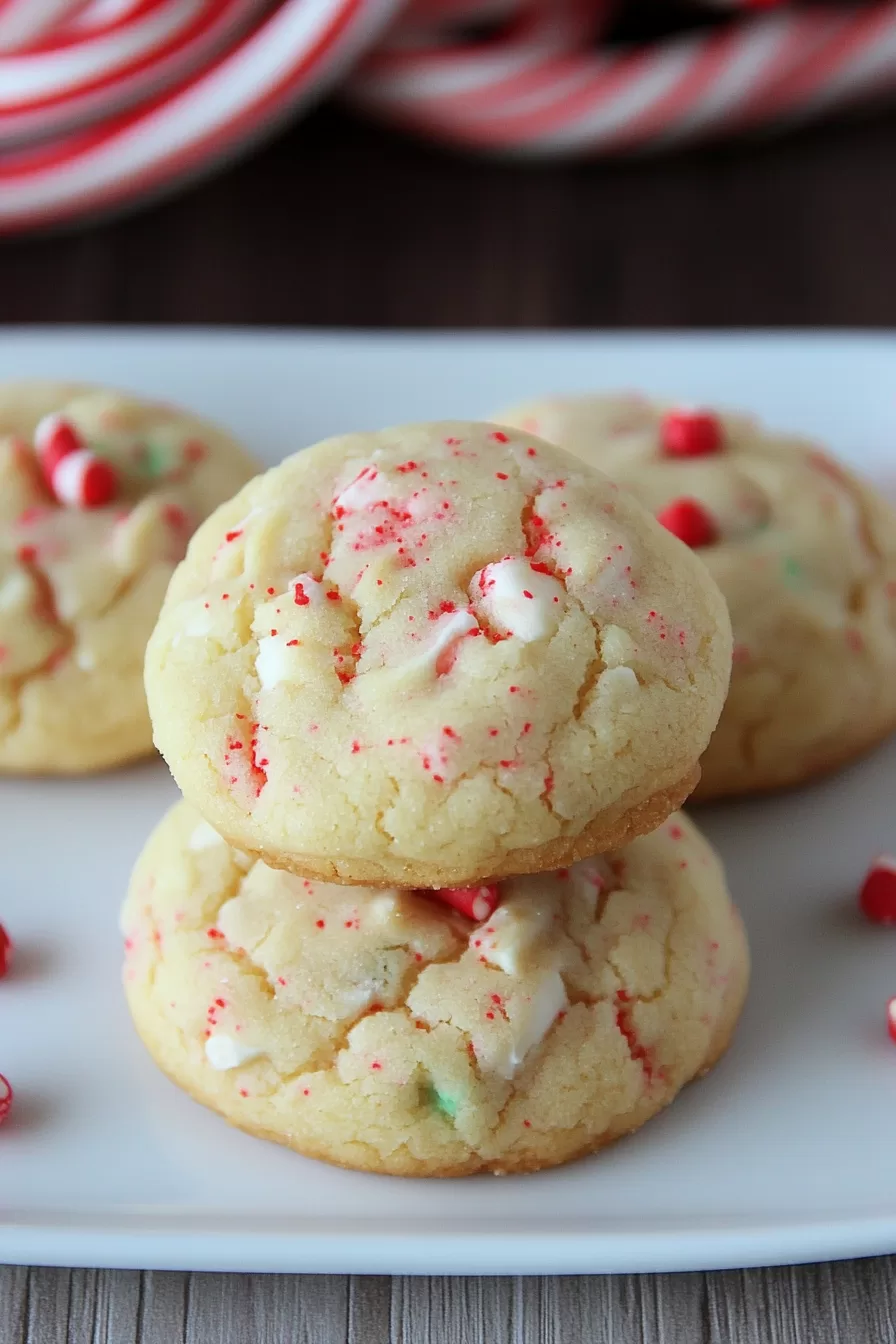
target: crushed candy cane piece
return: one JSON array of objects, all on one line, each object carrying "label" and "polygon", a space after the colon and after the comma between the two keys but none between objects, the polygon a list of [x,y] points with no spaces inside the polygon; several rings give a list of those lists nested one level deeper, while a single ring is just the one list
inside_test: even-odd
[{"label": "crushed candy cane piece", "polygon": [[428,893],[442,901],[472,920],[481,922],[489,918],[499,903],[500,894],[498,885],[484,885],[476,887],[439,889]]},{"label": "crushed candy cane piece", "polygon": [[675,457],[698,457],[712,455],[720,451],[723,444],[723,431],[719,420],[712,412],[675,410],[665,414],[661,422],[660,436],[663,455]]},{"label": "crushed candy cane piece", "polygon": [[710,545],[718,539],[718,528],[710,512],[696,500],[683,497],[672,501],[656,514],[658,522],[692,549]]},{"label": "crushed candy cane piece", "polygon": [[883,853],[877,857],[868,870],[859,893],[859,905],[862,912],[871,922],[885,924],[896,923],[896,857]]}]

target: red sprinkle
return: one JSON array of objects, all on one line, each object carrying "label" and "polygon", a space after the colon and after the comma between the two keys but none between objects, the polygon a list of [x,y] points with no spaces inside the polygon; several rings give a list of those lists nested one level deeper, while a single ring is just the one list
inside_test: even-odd
[{"label": "red sprinkle", "polygon": [[697,457],[715,454],[721,450],[723,442],[722,426],[716,416],[707,411],[670,411],[662,418],[660,429],[662,450],[665,455],[676,457]]},{"label": "red sprinkle", "polygon": [[[896,1043],[896,997],[891,997],[887,1003],[887,1023],[888,1033],[891,1039]],[[0,1118],[2,1118],[2,1113],[0,1113]]]},{"label": "red sprinkle", "polygon": [[490,917],[500,900],[500,893],[498,885],[484,885],[476,887],[441,889],[433,891],[432,895],[476,922],[482,922]]},{"label": "red sprinkle", "polygon": [[657,521],[679,539],[692,548],[697,548],[711,544],[718,539],[718,530],[715,522],[711,515],[698,501],[686,497],[682,497],[671,502],[657,514]]},{"label": "red sprinkle", "polygon": [[0,978],[2,978],[7,974],[11,959],[13,946],[10,938],[2,924],[0,924]]},{"label": "red sprinkle", "polygon": [[888,924],[896,923],[896,857],[884,854],[876,858],[867,873],[859,894],[859,906],[866,918],[875,923]]},{"label": "red sprinkle", "polygon": [[2,1124],[9,1114],[13,1100],[13,1090],[9,1082],[4,1075],[0,1074],[0,1124]]}]

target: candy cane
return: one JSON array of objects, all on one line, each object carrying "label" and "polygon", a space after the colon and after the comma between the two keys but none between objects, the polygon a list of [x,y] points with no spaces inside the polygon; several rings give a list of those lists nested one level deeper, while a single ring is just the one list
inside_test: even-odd
[{"label": "candy cane", "polygon": [[36,41],[53,30],[64,18],[72,16],[85,5],[85,0],[0,0],[0,51],[12,51]]},{"label": "candy cane", "polygon": [[590,52],[523,47],[507,39],[482,60],[482,49],[473,47],[448,70],[442,41],[416,46],[414,67],[394,49],[370,57],[350,84],[351,101],[375,115],[442,140],[488,150],[546,155],[612,153],[739,129],[849,103],[896,85],[896,7],[892,2],[869,10],[778,12],[741,21],[720,29],[639,47]]},{"label": "candy cane", "polygon": [[14,1095],[13,1090],[8,1080],[4,1075],[0,1074],[0,1125],[4,1122],[8,1116],[12,1106]]},{"label": "candy cane", "polygon": [[4,926],[0,923],[0,978],[3,978],[7,973],[12,957],[12,942]]},{"label": "candy cane", "polygon": [[[896,91],[896,0],[859,9],[781,8],[780,0],[696,0],[741,12],[724,27],[630,47],[596,45],[618,0],[409,0],[386,40],[349,80],[346,97],[373,116],[441,141],[489,152],[548,157],[617,154],[804,119]],[[327,86],[356,55],[370,46],[401,0],[0,0],[0,232],[65,218],[83,211],[107,208],[176,182],[242,147]],[[485,20],[495,28],[489,36],[475,36]]]},{"label": "candy cane", "polygon": [[207,172],[224,155],[230,156],[279,124],[285,115],[328,86],[361,51],[368,48],[393,14],[399,0],[285,0],[224,55],[170,92],[127,114],[91,130],[24,151],[0,155],[0,232],[66,218],[84,211],[110,207],[194,175],[200,166]]},{"label": "candy cane", "polygon": [[499,903],[500,893],[498,885],[484,885],[476,887],[439,889],[425,893],[438,899],[472,920],[479,923],[489,918]]},{"label": "candy cane", "polygon": [[53,45],[0,56],[0,146],[65,129],[70,130],[99,115],[106,117],[170,86],[205,63],[232,41],[266,5],[264,0],[145,0],[140,6],[100,27],[76,28],[55,36]]}]

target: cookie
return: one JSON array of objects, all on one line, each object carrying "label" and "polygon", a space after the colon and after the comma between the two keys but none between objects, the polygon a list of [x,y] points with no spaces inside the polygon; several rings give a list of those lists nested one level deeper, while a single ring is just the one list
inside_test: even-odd
[{"label": "cookie", "polygon": [[680,814],[625,849],[554,873],[509,879],[499,887],[500,905],[481,925],[465,919],[429,894],[332,886],[271,869],[228,846],[188,803],[179,803],[163,818],[136,865],[123,913],[126,992],[137,1030],[158,1065],[183,1089],[239,1127],[338,1165],[397,1175],[438,1176],[535,1170],[582,1156],[641,1126],[724,1053],[741,1008],[748,975],[748,948],[718,860],[696,828]]},{"label": "cookie", "polygon": [[147,654],[147,688],[157,742],[184,794],[230,842],[280,868],[322,880],[408,887],[462,886],[518,872],[551,869],[650,831],[692,790],[697,762],[721,710],[730,668],[730,632],[723,600],[699,560],[605,478],[531,436],[466,422],[410,426],[330,440],[296,455],[251,484],[200,528],[174,578]]},{"label": "cookie", "polygon": [[139,401],[119,393],[61,383],[15,382],[0,385],[0,771],[74,773],[108,767],[152,752],[152,736],[142,679],[143,655],[174,567],[183,556],[190,533],[210,511],[240,488],[258,469],[246,453],[222,431],[183,411]]},{"label": "cookie", "polygon": [[878,743],[896,727],[896,514],[878,494],[809,441],[765,431],[756,420],[741,415],[670,412],[637,396],[553,398],[520,406],[500,418],[539,431],[613,477],[694,548],[727,598],[734,632],[733,668],[728,701],[702,762],[702,777],[696,796],[703,799],[796,785],[839,766]]}]

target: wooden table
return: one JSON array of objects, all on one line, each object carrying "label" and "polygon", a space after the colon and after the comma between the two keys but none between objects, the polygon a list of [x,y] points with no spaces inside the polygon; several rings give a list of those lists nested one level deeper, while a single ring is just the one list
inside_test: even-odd
[{"label": "wooden table", "polygon": [[[0,244],[0,321],[473,326],[667,326],[896,325],[896,116],[810,132],[788,140],[626,165],[515,167],[465,161],[409,144],[323,111],[285,135],[248,163],[170,203],[92,229]],[[755,1342],[759,1344],[896,1341],[896,1291],[891,1258],[826,1266],[710,1274],[515,1280],[190,1275],[130,1272],[0,1269],[0,1344],[176,1344],[279,1344],[286,1340],[312,1344],[529,1344]]]}]

